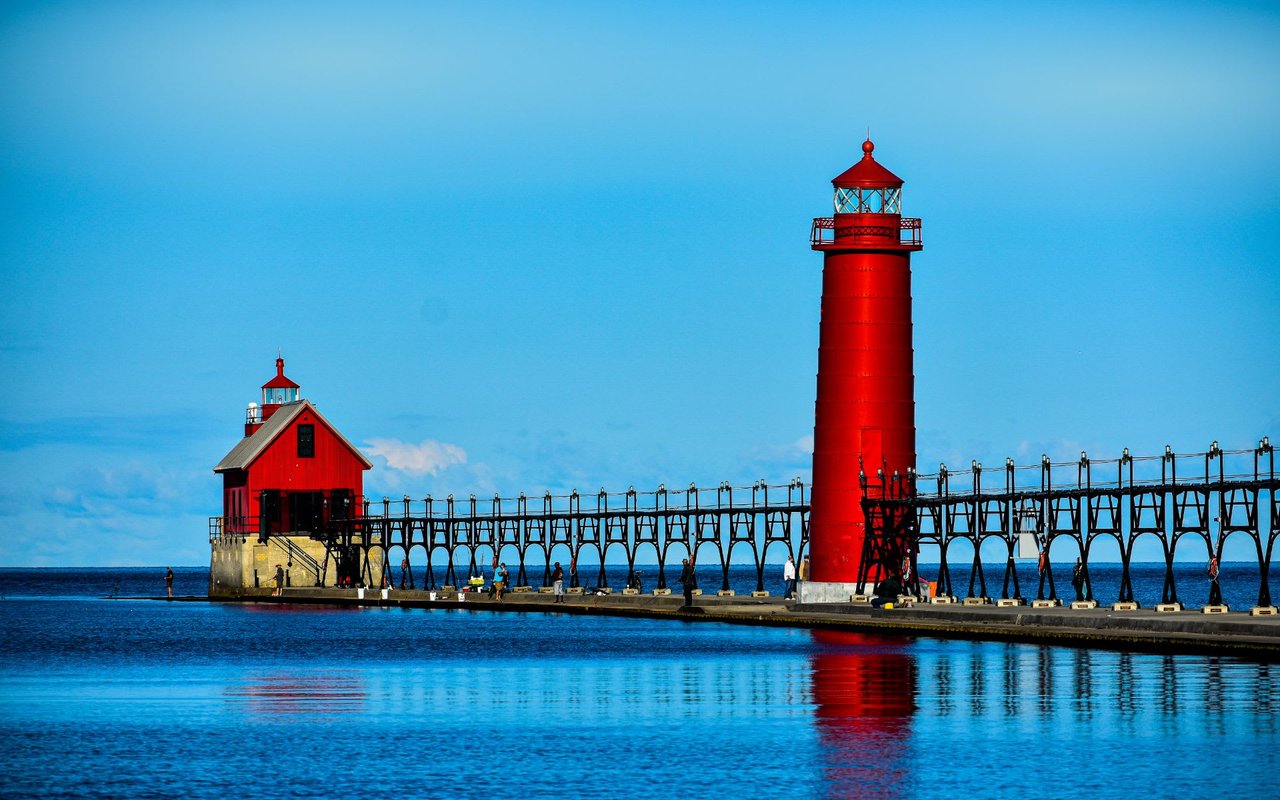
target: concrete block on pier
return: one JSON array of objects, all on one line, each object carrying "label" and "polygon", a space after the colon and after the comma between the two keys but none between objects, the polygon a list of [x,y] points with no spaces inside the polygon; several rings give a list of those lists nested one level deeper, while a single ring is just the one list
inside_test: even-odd
[{"label": "concrete block on pier", "polygon": [[613,593],[613,589],[610,587],[598,587],[595,592],[599,594],[609,595]]},{"label": "concrete block on pier", "polygon": [[1061,605],[1061,601],[1055,598],[1051,599],[1038,598],[1031,601],[1031,607],[1039,609],[1059,607]]},{"label": "concrete block on pier", "polygon": [[634,596],[640,594],[640,590],[635,588],[627,587],[622,590],[622,594],[628,596]]},{"label": "concrete block on pier", "polygon": [[527,585],[523,586],[516,586],[512,588],[512,592],[517,593],[530,593],[533,591],[533,587]]},{"label": "concrete block on pier", "polygon": [[1072,601],[1070,607],[1076,610],[1084,610],[1095,609],[1098,605],[1097,601],[1091,600],[1080,600],[1078,601]]},{"label": "concrete block on pier", "polygon": [[565,590],[567,594],[574,595],[579,595],[583,594],[583,587],[570,587]]},{"label": "concrete block on pier", "polygon": [[902,607],[910,606],[916,604],[918,600],[917,596],[905,595],[899,595],[895,601],[895,605]]},{"label": "concrete block on pier", "polygon": [[1220,614],[1229,612],[1229,607],[1223,603],[1218,605],[1207,605],[1202,608],[1202,613],[1207,614]]},{"label": "concrete block on pier", "polygon": [[1180,612],[1184,609],[1182,605],[1179,601],[1174,603],[1165,603],[1157,604],[1154,609],[1156,612],[1165,613],[1173,613]]},{"label": "concrete block on pier", "polygon": [[1250,610],[1250,616],[1278,616],[1278,610],[1276,606],[1256,606]]},{"label": "concrete block on pier", "polygon": [[989,602],[988,598],[982,597],[965,597],[961,603],[965,606],[980,606],[988,604]]},{"label": "concrete block on pier", "polygon": [[445,593],[451,593],[456,591],[456,586],[452,585],[443,585],[440,590]]},{"label": "concrete block on pier", "polygon": [[751,596],[754,598],[765,598],[770,596],[769,591],[765,590],[752,591]]},{"label": "concrete block on pier", "polygon": [[1019,598],[998,598],[995,602],[996,606],[1001,608],[1008,607],[1019,607],[1025,602]]},{"label": "concrete block on pier", "polygon": [[553,587],[539,587],[538,592],[540,594],[551,594],[555,591]]},{"label": "concrete block on pier", "polygon": [[1112,605],[1112,611],[1137,611],[1141,606],[1136,602],[1126,601],[1124,602],[1117,602]]},{"label": "concrete block on pier", "polygon": [[863,605],[870,604],[873,597],[873,595],[867,594],[854,594],[850,596],[850,602],[854,604],[861,604]]},{"label": "concrete block on pier", "polygon": [[667,596],[671,595],[672,591],[670,588],[657,588],[652,590],[653,596]]},{"label": "concrete block on pier", "polygon": [[696,588],[691,591],[692,596],[701,596],[703,593],[701,589]]},{"label": "concrete block on pier", "polygon": [[717,596],[724,597],[731,597],[735,596],[735,591],[731,589],[723,589],[717,591]]},{"label": "concrete block on pier", "polygon": [[930,599],[930,604],[943,605],[947,605],[954,604],[958,601],[956,597],[949,595],[939,595]]}]

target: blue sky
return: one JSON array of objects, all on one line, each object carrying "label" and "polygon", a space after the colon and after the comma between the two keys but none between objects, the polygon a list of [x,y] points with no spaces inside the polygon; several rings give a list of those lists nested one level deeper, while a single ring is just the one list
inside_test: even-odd
[{"label": "blue sky", "polygon": [[240,437],[244,406],[272,374],[277,348],[306,395],[375,459],[369,494],[489,494],[808,478],[821,261],[807,246],[810,219],[831,213],[830,179],[855,161],[868,126],[882,162],[905,179],[904,213],[923,218],[925,250],[913,260],[920,465],[1093,456],[1253,445],[1264,433],[1280,439],[1280,9],[1265,3],[480,3],[69,3],[8,3],[0,14],[0,366],[0,565],[198,564],[207,561],[206,518],[221,509],[214,464]]}]

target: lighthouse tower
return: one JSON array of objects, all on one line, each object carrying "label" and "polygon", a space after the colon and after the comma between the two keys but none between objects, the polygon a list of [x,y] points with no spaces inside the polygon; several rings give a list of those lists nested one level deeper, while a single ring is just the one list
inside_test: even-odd
[{"label": "lighthouse tower", "polygon": [[869,139],[862,144],[863,159],[834,179],[834,217],[814,219],[811,247],[824,254],[815,421],[810,528],[811,584],[806,587],[806,601],[847,600],[855,587],[865,534],[859,480],[860,459],[870,477],[883,467],[888,475],[915,467],[915,438],[910,256],[921,249],[920,220],[901,217],[902,180],[875,160],[873,143]]}]

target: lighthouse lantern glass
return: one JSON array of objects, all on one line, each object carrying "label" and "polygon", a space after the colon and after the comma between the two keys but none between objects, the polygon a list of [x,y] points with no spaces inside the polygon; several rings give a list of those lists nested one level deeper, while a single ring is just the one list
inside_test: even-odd
[{"label": "lighthouse lantern glass", "polygon": [[877,188],[837,187],[834,200],[835,212],[841,214],[870,213],[901,214],[901,188]]},{"label": "lighthouse lantern glass", "polygon": [[294,402],[298,399],[298,389],[294,388],[285,388],[263,388],[263,405],[268,404],[279,405]]}]

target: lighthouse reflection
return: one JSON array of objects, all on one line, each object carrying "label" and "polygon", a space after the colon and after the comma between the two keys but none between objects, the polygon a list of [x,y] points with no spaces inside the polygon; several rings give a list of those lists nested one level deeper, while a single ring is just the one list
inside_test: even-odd
[{"label": "lighthouse reflection", "polygon": [[901,797],[908,774],[906,763],[911,719],[916,707],[916,665],[903,640],[832,631],[813,631],[817,651],[811,656],[812,690],[828,797]]}]

